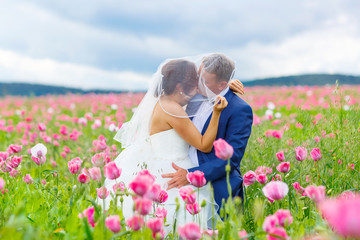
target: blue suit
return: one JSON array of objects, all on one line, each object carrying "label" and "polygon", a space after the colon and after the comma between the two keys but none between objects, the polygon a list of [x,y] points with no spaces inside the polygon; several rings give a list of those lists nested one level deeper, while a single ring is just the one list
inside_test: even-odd
[{"label": "blue suit", "polygon": [[[228,106],[223,110],[220,117],[218,131],[216,139],[222,138],[234,148],[234,153],[230,161],[231,168],[230,175],[230,181],[233,196],[240,196],[243,200],[243,194],[242,185],[243,179],[240,170],[240,164],[244,154],[248,139],[251,133],[253,118],[252,108],[243,100],[237,96],[230,90],[224,95],[228,102]],[[205,153],[197,151],[199,166],[187,170],[191,172],[198,170],[203,171],[207,181],[212,183],[214,190],[214,195],[216,203],[221,207],[222,199],[228,200],[229,195],[227,187],[225,166],[227,165],[227,161],[225,161],[216,157],[214,147],[210,153]],[[209,124],[212,114],[207,120],[202,130],[202,134],[204,134]],[[189,104],[187,108],[187,112],[191,112],[195,107]]]}]

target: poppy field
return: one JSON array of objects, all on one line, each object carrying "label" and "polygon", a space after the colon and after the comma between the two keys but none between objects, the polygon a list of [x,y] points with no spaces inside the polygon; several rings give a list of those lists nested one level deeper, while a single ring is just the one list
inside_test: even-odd
[{"label": "poppy field", "polygon": [[[150,173],[145,170],[135,177],[133,183],[122,183],[121,172],[127,170],[116,167],[113,161],[121,151],[121,144],[113,139],[118,129],[130,118],[143,97],[143,93],[69,95],[33,97],[6,96],[0,99],[0,239],[360,239],[360,86],[327,86],[255,87],[245,88],[246,94],[241,97],[252,106],[254,115],[252,131],[240,168],[244,179],[244,200],[237,198],[225,202],[220,214],[224,221],[218,221],[216,230],[201,229],[199,225],[202,203],[196,201],[196,194],[185,187],[180,189],[178,201],[186,202],[186,210],[194,216],[194,221],[183,226],[175,226],[163,205],[167,199],[166,191],[158,186]],[[134,217],[124,220],[121,207],[113,202],[131,197],[135,198]],[[204,182],[202,172],[187,176],[192,185],[200,188]],[[105,178],[118,180],[113,193],[103,187]],[[114,200],[107,212],[98,201],[98,199],[110,198]],[[169,224],[174,227],[172,231],[164,230]]]}]

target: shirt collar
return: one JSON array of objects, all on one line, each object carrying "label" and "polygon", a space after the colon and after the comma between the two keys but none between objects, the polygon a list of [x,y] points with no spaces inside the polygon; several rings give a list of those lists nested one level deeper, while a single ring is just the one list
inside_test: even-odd
[{"label": "shirt collar", "polygon": [[228,92],[229,88],[228,85],[222,92],[221,91],[219,95],[224,97],[227,92]]}]

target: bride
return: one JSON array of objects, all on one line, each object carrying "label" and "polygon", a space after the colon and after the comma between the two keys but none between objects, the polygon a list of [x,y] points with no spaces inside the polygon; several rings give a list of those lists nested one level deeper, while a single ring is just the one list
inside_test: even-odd
[{"label": "bride", "polygon": [[[122,173],[118,181],[122,181],[127,187],[141,170],[146,169],[156,178],[155,183],[160,185],[163,189],[167,188],[166,184],[167,180],[160,176],[164,173],[175,172],[170,163],[174,162],[177,166],[187,169],[195,166],[188,157],[189,144],[204,152],[210,152],[217,134],[218,125],[221,112],[227,105],[226,99],[221,96],[204,96],[203,99],[193,98],[198,92],[198,88],[201,83],[195,63],[186,59],[174,59],[166,61],[159,66],[158,70],[153,76],[151,86],[129,122],[125,123],[114,138],[121,142],[123,150],[114,161],[118,168],[122,168]],[[213,111],[209,126],[203,136],[199,132],[184,109],[190,101],[208,101],[212,103]],[[167,222],[171,226],[165,230],[170,230],[176,217],[178,226],[194,220],[193,216],[185,211],[184,203],[180,199],[180,210],[176,212],[176,199],[179,195],[179,190],[174,188],[167,191],[168,199],[163,205],[167,212]],[[200,188],[197,201],[200,205],[203,201],[207,202],[201,209],[202,228],[207,229],[212,221],[212,213],[217,212],[218,206],[212,199],[212,193],[209,185]],[[126,219],[134,215],[133,206],[133,200],[130,196],[123,199],[123,214]],[[104,186],[113,193],[113,185],[117,183],[113,180],[105,179]],[[108,209],[112,199],[108,196],[105,200],[105,209]],[[121,206],[119,200],[117,205]]]}]

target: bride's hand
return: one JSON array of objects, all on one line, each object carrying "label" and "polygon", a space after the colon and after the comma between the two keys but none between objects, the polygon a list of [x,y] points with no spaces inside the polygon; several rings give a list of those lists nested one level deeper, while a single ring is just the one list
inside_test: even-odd
[{"label": "bride's hand", "polygon": [[220,113],[221,111],[227,107],[228,103],[225,97],[219,96],[217,96],[216,101],[216,103],[213,108],[213,111],[216,112]]},{"label": "bride's hand", "polygon": [[240,81],[236,79],[234,80],[230,80],[229,83],[229,87],[234,93],[238,93],[242,95],[245,93],[243,84]]}]

